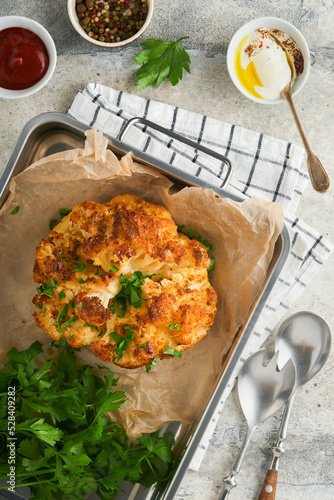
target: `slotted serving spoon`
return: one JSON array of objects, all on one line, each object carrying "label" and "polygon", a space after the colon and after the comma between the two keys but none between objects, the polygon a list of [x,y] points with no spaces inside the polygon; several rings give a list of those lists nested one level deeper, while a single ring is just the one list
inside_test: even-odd
[{"label": "slotted serving spoon", "polygon": [[287,435],[287,430],[288,422],[296,391],[316,375],[324,365],[329,356],[331,347],[331,332],[330,328],[324,319],[313,313],[305,311],[301,311],[291,316],[282,323],[277,333],[275,348],[279,350],[278,367],[283,366],[287,359],[292,359],[296,368],[296,381],[290,398],[285,406],[281,423],[278,433],[278,439],[276,444],[273,448],[273,457],[271,465],[268,471],[258,500],[275,500],[279,460],[284,452],[283,442]]},{"label": "slotted serving spoon", "polygon": [[248,445],[253,434],[257,426],[263,421],[278,411],[286,402],[289,398],[294,387],[296,374],[294,363],[290,360],[286,362],[285,366],[279,371],[277,368],[277,359],[279,354],[277,351],[267,366],[263,366],[265,349],[260,349],[247,359],[238,377],[238,393],[241,406],[247,421],[247,431],[245,439],[236,459],[231,469],[230,475],[224,479],[225,486],[218,500],[226,500],[231,489],[237,485],[235,478],[239,471]]}]

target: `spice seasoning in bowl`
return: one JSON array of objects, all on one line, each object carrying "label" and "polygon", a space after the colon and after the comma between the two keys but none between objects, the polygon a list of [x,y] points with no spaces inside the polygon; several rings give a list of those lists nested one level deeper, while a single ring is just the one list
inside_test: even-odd
[{"label": "spice seasoning in bowl", "polygon": [[85,39],[97,45],[108,47],[116,47],[128,44],[139,37],[147,27],[151,19],[153,12],[153,0],[115,0],[111,1],[101,0],[68,0],[68,10],[70,19],[77,32]]}]

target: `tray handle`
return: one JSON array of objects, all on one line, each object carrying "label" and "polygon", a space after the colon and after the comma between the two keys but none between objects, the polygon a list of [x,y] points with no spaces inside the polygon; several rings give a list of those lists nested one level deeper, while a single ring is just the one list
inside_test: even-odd
[{"label": "tray handle", "polygon": [[139,123],[143,124],[156,130],[187,145],[219,160],[227,165],[227,173],[221,186],[221,188],[225,188],[228,184],[231,178],[233,170],[233,166],[228,158],[208,148],[197,143],[182,136],[151,121],[141,117],[134,117],[125,122],[118,134],[117,139],[121,141],[128,130],[132,125]]}]

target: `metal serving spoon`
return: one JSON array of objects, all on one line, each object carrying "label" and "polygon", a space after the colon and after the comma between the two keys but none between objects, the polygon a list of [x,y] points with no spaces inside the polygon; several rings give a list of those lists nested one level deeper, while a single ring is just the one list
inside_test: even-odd
[{"label": "metal serving spoon", "polygon": [[296,368],[296,381],[290,398],[287,402],[285,406],[281,423],[278,434],[277,444],[273,448],[273,458],[260,494],[259,500],[275,500],[279,460],[284,452],[283,442],[287,435],[287,430],[288,422],[295,395],[297,390],[316,375],[326,362],[329,356],[331,347],[331,330],[327,323],[319,316],[310,312],[302,311],[293,315],[283,322],[277,334],[275,348],[279,351],[278,362],[279,367],[284,365],[288,359],[292,359]]},{"label": "metal serving spoon", "polygon": [[237,485],[235,477],[240,470],[246,449],[257,426],[263,421],[275,413],[283,406],[290,396],[294,387],[296,373],[294,365],[292,361],[288,360],[283,368],[278,372],[277,365],[278,351],[273,357],[267,365],[263,367],[265,349],[261,349],[247,359],[238,377],[238,392],[240,403],[248,425],[246,437],[235,461],[231,469],[230,475],[224,479],[225,486],[218,500],[226,500],[231,489]]}]

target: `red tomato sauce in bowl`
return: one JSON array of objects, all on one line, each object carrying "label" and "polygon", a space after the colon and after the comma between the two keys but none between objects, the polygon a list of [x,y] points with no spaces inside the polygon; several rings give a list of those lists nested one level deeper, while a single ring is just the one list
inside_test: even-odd
[{"label": "red tomato sauce in bowl", "polygon": [[0,87],[10,90],[19,90],[26,89],[34,85],[43,78],[46,73],[49,66],[49,58],[47,50],[41,38],[31,31],[20,27],[11,27],[0,31]]}]

